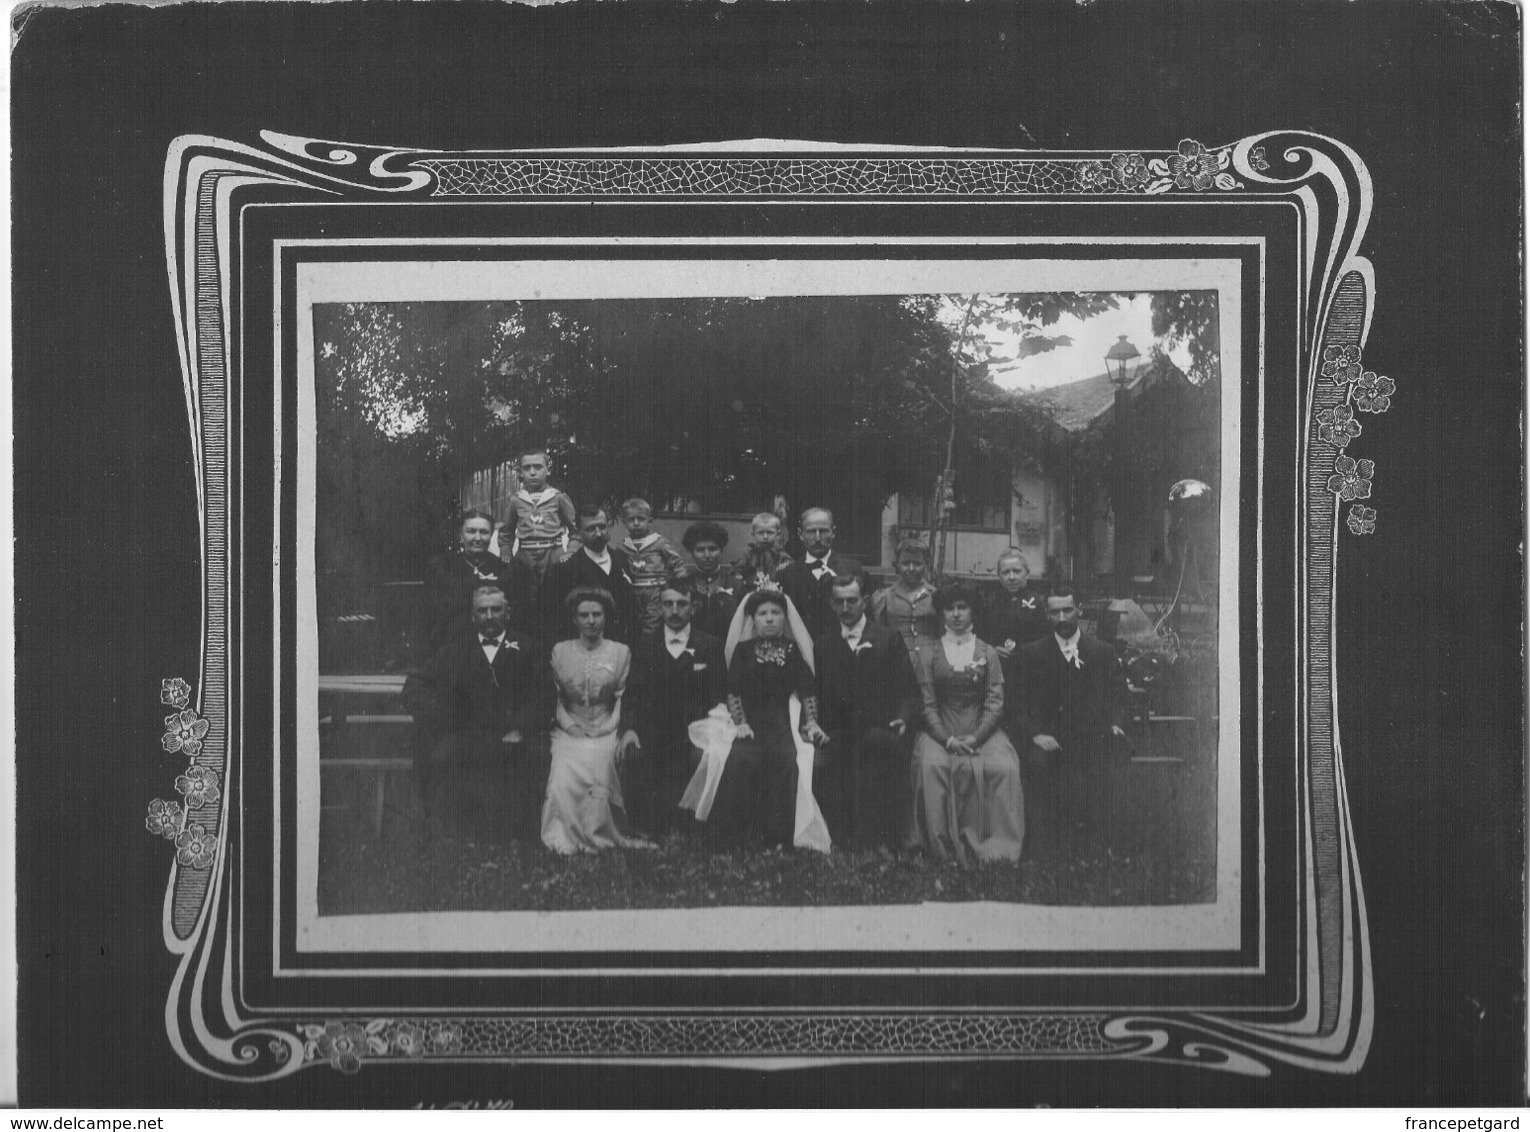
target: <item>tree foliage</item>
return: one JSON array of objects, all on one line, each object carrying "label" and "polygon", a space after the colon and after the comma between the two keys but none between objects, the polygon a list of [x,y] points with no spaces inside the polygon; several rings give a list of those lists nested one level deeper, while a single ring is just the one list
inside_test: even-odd
[{"label": "tree foliage", "polygon": [[[1054,327],[1065,314],[1086,318],[1118,306],[1120,295],[1049,293],[965,296],[825,296],[330,304],[315,308],[321,554],[342,569],[347,561],[392,561],[395,576],[410,576],[425,548],[443,547],[464,479],[536,445],[548,448],[556,483],[579,500],[616,501],[636,493],[662,507],[745,512],[768,507],[780,495],[792,510],[819,503],[876,512],[893,492],[928,496],[949,455],[959,486],[1021,466],[1037,468],[1062,458],[1044,398],[1004,391],[988,377],[994,348],[982,334],[962,335],[950,312],[968,303],[974,321],[1006,330],[1026,356],[1069,344]],[[1165,333],[1184,335],[1215,363],[1215,295],[1209,312],[1194,296],[1170,296],[1163,305]]]}]

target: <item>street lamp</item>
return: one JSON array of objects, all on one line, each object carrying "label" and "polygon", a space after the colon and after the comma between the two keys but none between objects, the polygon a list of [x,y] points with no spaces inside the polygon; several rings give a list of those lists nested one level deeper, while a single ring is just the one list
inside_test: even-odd
[{"label": "street lamp", "polygon": [[1127,407],[1128,389],[1137,367],[1140,354],[1123,333],[1105,356],[1108,377],[1115,389],[1113,431],[1115,435],[1113,462],[1115,466],[1113,504],[1115,517],[1113,554],[1117,594],[1123,597],[1131,596],[1132,577],[1131,554],[1134,547],[1134,525],[1131,520],[1134,508],[1128,498],[1133,486],[1129,459],[1128,412]]},{"label": "street lamp", "polygon": [[1118,392],[1130,383],[1130,379],[1137,366],[1136,359],[1140,359],[1140,352],[1128,340],[1127,335],[1118,335],[1118,340],[1106,354],[1107,372],[1113,385],[1117,388]]}]

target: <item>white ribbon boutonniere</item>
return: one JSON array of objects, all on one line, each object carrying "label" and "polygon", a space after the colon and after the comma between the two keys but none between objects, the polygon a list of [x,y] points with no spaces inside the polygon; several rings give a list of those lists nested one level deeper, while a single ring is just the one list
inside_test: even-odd
[{"label": "white ribbon boutonniere", "polygon": [[872,643],[863,641],[857,644],[854,650],[855,654],[858,655],[875,647]]},{"label": "white ribbon boutonniere", "polygon": [[505,642],[509,648],[514,650],[519,651],[520,647],[518,642],[514,641]]}]

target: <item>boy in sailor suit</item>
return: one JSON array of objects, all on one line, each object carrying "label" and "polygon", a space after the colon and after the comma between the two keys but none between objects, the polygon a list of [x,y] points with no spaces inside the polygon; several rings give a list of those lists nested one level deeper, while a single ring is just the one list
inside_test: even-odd
[{"label": "boy in sailor suit", "polygon": [[[521,487],[512,500],[502,522],[499,534],[502,556],[508,559],[517,558],[532,568],[540,579],[544,577],[548,566],[560,559],[568,547],[569,534],[577,530],[575,507],[568,495],[547,483],[548,461],[545,451],[536,449],[522,455],[518,464]],[[513,531],[513,543],[510,548],[503,545],[506,530]]]},{"label": "boy in sailor suit", "polygon": [[684,559],[665,537],[651,530],[652,508],[644,499],[632,498],[621,505],[621,517],[630,535],[617,547],[627,564],[627,572],[633,587],[637,610],[643,632],[654,632],[662,619],[661,596],[665,584],[685,576],[689,571]]}]

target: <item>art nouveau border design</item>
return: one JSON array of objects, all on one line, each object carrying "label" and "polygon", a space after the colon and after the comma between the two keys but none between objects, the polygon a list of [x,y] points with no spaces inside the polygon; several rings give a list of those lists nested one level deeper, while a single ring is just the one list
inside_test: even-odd
[{"label": "art nouveau border design", "polygon": [[[569,1060],[784,1064],[816,1059],[1072,1058],[1170,1061],[1261,1077],[1278,1064],[1345,1074],[1360,1069],[1370,1041],[1373,1004],[1365,907],[1346,798],[1332,659],[1335,573],[1342,527],[1358,535],[1374,530],[1376,512],[1358,501],[1370,498],[1376,466],[1350,454],[1366,427],[1355,414],[1385,412],[1395,387],[1360,364],[1375,292],[1370,264],[1357,254],[1372,203],[1368,174],[1354,151],[1320,135],[1279,132],[1212,147],[1185,140],[1176,151],[1132,153],[905,152],[781,143],[705,147],[705,151],[450,154],[317,142],[266,132],[263,147],[189,136],[172,145],[164,172],[166,254],[197,479],[202,561],[200,672],[163,681],[160,700],[172,709],[160,746],[188,764],[173,784],[182,802],[151,801],[146,826],[176,844],[163,910],[164,939],[180,961],[166,1000],[166,1031],[180,1056],[201,1072],[229,1080],[264,1081],[323,1064],[351,1073],[374,1063]],[[1299,1015],[1275,1024],[1248,1013],[1051,1011],[693,1014],[682,1011],[601,1017],[440,1014],[256,1017],[241,1008],[233,988],[236,876],[230,838],[244,784],[232,755],[227,639],[234,572],[229,557],[229,382],[236,364],[231,311],[236,290],[236,190],[257,185],[299,188],[322,199],[442,202],[499,198],[704,200],[768,198],[1136,199],[1285,199],[1301,213],[1300,398],[1304,427],[1297,461],[1302,599],[1298,635],[1304,725],[1300,796],[1307,957]]]}]

